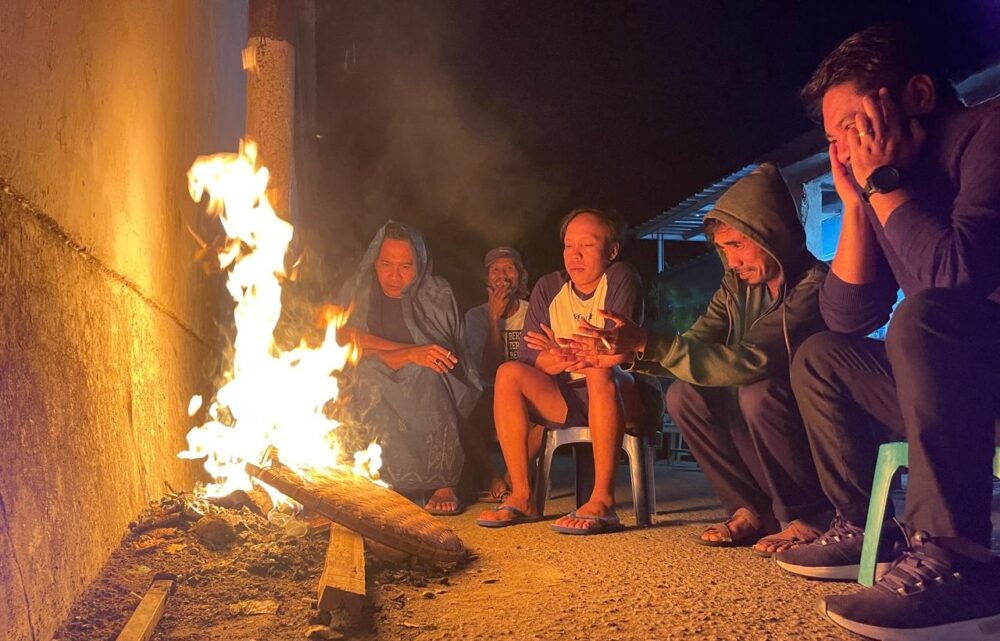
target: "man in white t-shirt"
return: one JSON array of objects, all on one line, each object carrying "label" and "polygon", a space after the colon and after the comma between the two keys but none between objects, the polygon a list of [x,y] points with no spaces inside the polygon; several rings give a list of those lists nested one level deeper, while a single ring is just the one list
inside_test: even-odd
[{"label": "man in white t-shirt", "polygon": [[560,229],[565,269],[541,277],[532,291],[517,360],[501,363],[495,378],[494,409],[497,431],[511,483],[511,492],[497,508],[482,513],[476,523],[483,527],[504,527],[538,519],[530,500],[529,461],[537,451],[543,432],[541,424],[553,429],[585,425],[590,426],[595,464],[595,486],[588,502],[554,522],[551,529],[564,534],[596,534],[620,530],[622,526],[614,508],[614,479],[627,415],[634,417],[641,412],[632,376],[619,367],[628,360],[623,356],[599,357],[592,362],[566,352],[559,340],[568,341],[584,321],[605,328],[605,311],[641,322],[641,298],[638,274],[626,263],[615,262],[625,236],[625,221],[616,214],[593,209],[577,209],[564,216]]},{"label": "man in white t-shirt", "polygon": [[485,256],[484,265],[486,269],[488,301],[467,311],[465,317],[466,338],[470,356],[478,366],[484,386],[484,392],[463,431],[463,441],[469,469],[478,470],[489,480],[484,499],[498,502],[504,499],[509,489],[503,477],[494,466],[488,450],[488,435],[493,431],[493,383],[496,370],[501,363],[517,359],[522,330],[528,307],[527,273],[519,252],[511,247],[501,246],[490,250]]}]

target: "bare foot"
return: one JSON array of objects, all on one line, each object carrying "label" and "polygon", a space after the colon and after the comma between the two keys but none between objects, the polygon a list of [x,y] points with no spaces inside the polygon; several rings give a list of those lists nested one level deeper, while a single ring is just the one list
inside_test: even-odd
[{"label": "bare foot", "polygon": [[424,509],[432,513],[446,515],[459,513],[462,505],[451,487],[437,489],[429,499]]},{"label": "bare foot", "polygon": [[769,555],[809,543],[822,536],[823,532],[800,520],[793,520],[786,528],[779,533],[763,537],[753,546],[753,550],[759,554]]},{"label": "bare foot", "polygon": [[[536,515],[536,513],[529,497],[516,497],[512,494],[507,496],[500,506],[484,511],[479,515],[478,520],[487,521],[510,521],[516,519],[518,513],[532,517]],[[514,510],[505,509],[500,509],[507,505]]]},{"label": "bare foot", "polygon": [[[606,517],[615,515],[614,506],[600,501],[596,501],[592,499],[579,508],[575,509],[575,513],[580,516],[599,517]],[[571,514],[566,514],[555,521],[553,525],[558,526],[581,530],[585,530],[600,526],[600,524],[593,519],[588,519],[572,518]]]}]

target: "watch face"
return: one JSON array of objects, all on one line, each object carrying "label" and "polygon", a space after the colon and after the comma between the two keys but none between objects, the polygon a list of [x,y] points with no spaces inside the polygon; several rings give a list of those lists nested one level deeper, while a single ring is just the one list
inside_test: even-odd
[{"label": "watch face", "polygon": [[887,193],[893,191],[899,186],[900,178],[900,172],[893,166],[886,165],[876,168],[869,178],[869,182],[871,191],[877,193]]}]

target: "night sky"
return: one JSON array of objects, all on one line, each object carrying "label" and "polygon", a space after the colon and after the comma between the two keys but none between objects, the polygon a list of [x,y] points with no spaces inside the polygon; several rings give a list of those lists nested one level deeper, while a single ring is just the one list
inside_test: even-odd
[{"label": "night sky", "polygon": [[[354,264],[376,229],[389,217],[418,226],[427,236],[437,272],[451,280],[462,308],[483,301],[481,257],[490,246],[503,243],[521,248],[533,278],[562,265],[557,222],[568,210],[582,206],[615,207],[633,224],[640,223],[813,126],[805,117],[796,95],[822,57],[850,33],[887,18],[939,31],[931,43],[960,79],[999,55],[1000,0],[944,2],[469,2],[317,2],[318,112],[315,132],[321,137],[317,217],[334,281]],[[625,255],[648,275],[655,266],[653,243],[635,241]]]}]

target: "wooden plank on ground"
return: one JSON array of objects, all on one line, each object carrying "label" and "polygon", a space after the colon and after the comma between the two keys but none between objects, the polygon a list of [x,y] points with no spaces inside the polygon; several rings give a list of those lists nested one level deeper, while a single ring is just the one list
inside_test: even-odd
[{"label": "wooden plank on ground", "polygon": [[176,583],[176,577],[168,574],[156,574],[149,588],[123,629],[115,641],[147,641],[152,635],[164,612],[168,598]]},{"label": "wooden plank on ground", "polygon": [[365,580],[364,539],[357,533],[333,523],[330,528],[330,537],[325,560],[325,565],[318,587],[318,609],[330,611],[340,608],[344,609],[353,620],[359,620],[366,592]]},{"label": "wooden plank on ground", "polygon": [[315,475],[307,482],[288,470],[280,468],[263,468],[247,463],[246,468],[247,473],[298,502],[307,512],[321,515],[367,538],[427,561],[449,563],[460,563],[468,560],[468,553],[460,538],[449,528],[401,495],[355,474],[349,470],[331,469]]}]

